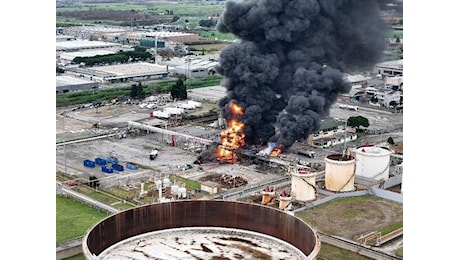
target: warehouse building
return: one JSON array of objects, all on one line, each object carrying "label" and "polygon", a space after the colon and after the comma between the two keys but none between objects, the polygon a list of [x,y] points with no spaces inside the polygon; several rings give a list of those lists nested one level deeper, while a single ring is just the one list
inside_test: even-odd
[{"label": "warehouse building", "polygon": [[69,68],[66,72],[75,76],[84,78],[101,83],[111,83],[135,81],[140,81],[158,79],[167,77],[169,74],[168,66],[155,64],[144,62],[140,62],[136,63],[112,65],[83,68]]},{"label": "warehouse building", "polygon": [[87,90],[96,89],[100,86],[98,83],[93,81],[81,78],[78,78],[70,76],[56,76],[56,94],[64,93]]},{"label": "warehouse building", "polygon": [[389,77],[395,76],[399,76],[403,75],[403,59],[398,60],[388,61],[376,64],[375,67],[374,72],[383,76],[391,76]]},{"label": "warehouse building", "polygon": [[216,74],[215,66],[218,65],[218,61],[209,60],[205,60],[197,58],[198,59],[193,59],[183,60],[183,63],[174,67],[174,74],[181,74],[185,75],[189,78],[191,78],[196,79],[205,77]]},{"label": "warehouse building", "polygon": [[56,44],[56,51],[59,52],[72,52],[86,50],[106,49],[113,48],[121,48],[122,45],[118,43],[105,42],[101,41],[96,41],[82,40],[76,39],[78,40],[61,41],[57,41]]},{"label": "warehouse building", "polygon": [[199,35],[192,33],[175,32],[161,31],[154,32],[136,32],[128,33],[119,36],[118,40],[126,40],[129,44],[134,45],[141,45],[141,38],[144,42],[147,39],[154,39],[164,45],[164,42],[167,41],[182,43],[194,42],[199,40]]}]

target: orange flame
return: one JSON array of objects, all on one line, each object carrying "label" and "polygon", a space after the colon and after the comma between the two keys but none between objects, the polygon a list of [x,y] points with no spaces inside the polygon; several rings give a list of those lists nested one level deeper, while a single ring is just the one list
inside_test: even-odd
[{"label": "orange flame", "polygon": [[[221,143],[217,149],[217,155],[219,160],[234,163],[238,160],[237,156],[234,152],[234,150],[244,146],[245,142],[245,136],[243,132],[244,123],[238,121],[233,117],[228,123],[227,129],[221,132]],[[233,102],[230,104],[230,108],[233,114],[240,116],[244,114],[242,108]]]},{"label": "orange flame", "polygon": [[269,155],[275,157],[273,156],[277,156],[281,154],[283,150],[283,146],[281,143],[279,146],[272,151]]},{"label": "orange flame", "polygon": [[242,107],[237,105],[236,103],[232,102],[231,101],[230,106],[229,104],[231,110],[234,115],[241,116],[244,114]]}]

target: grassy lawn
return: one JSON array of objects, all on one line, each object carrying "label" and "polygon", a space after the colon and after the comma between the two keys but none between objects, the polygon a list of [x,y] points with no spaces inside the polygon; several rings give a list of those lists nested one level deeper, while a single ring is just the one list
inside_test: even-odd
[{"label": "grassy lawn", "polygon": [[205,4],[201,5],[198,3],[165,3],[143,4],[117,3],[99,3],[97,4],[86,4],[82,6],[78,7],[59,7],[55,9],[60,12],[77,11],[88,11],[100,9],[116,10],[121,11],[131,11],[144,12],[157,14],[161,13],[166,14],[167,10],[173,11],[172,15],[186,15],[201,16],[214,15],[221,14],[224,8],[224,5],[207,5]]},{"label": "grassy lawn", "polygon": [[103,211],[99,211],[88,205],[82,203],[71,198],[67,198],[56,194],[56,243],[60,243],[64,241],[76,238],[84,235],[90,227],[109,215]]},{"label": "grassy lawn", "polygon": [[402,227],[403,212],[402,205],[380,198],[373,196],[359,196],[357,197],[338,198],[326,203],[311,209],[296,213],[296,216],[303,220],[315,228],[329,234],[341,236],[350,239],[355,239],[361,235],[373,231],[380,231],[383,235]]},{"label": "grassy lawn", "polygon": [[219,44],[209,44],[193,45],[189,45],[189,50],[194,51],[198,51],[198,52],[203,50],[207,52],[210,51],[219,51],[228,45],[229,44],[223,43]]},{"label": "grassy lawn", "polygon": [[106,195],[99,192],[97,192],[84,185],[80,185],[76,191],[77,191],[87,196],[106,204],[111,205],[111,204],[120,201],[116,199]]},{"label": "grassy lawn", "polygon": [[218,40],[231,41],[235,39],[235,37],[233,34],[229,33],[222,33],[215,31],[202,31],[198,34],[200,34],[200,36],[208,38],[214,40]]},{"label": "grassy lawn", "polygon": [[323,243],[322,242],[320,251],[318,255],[319,260],[320,259],[331,259],[350,260],[365,260],[372,259],[347,250],[342,249],[328,244]]}]

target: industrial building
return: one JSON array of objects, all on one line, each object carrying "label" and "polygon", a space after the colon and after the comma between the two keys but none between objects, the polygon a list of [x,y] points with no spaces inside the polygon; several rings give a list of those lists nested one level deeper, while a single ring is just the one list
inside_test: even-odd
[{"label": "industrial building", "polygon": [[189,78],[195,78],[193,79],[201,78],[216,74],[215,66],[219,63],[218,62],[211,60],[205,60],[197,58],[193,59],[194,58],[190,58],[183,61],[186,61],[180,65],[174,67],[174,74],[181,74],[185,75]]},{"label": "industrial building", "polygon": [[62,41],[57,41],[56,44],[56,50],[57,52],[62,51],[71,52],[85,50],[105,49],[112,48],[121,48],[122,45],[118,43],[105,42],[101,41],[96,41],[84,40],[76,39],[78,40]]},{"label": "industrial building", "polygon": [[56,76],[56,94],[60,93],[64,93],[76,91],[88,90],[95,89],[99,88],[99,84],[96,82],[82,78],[78,78],[70,76]]},{"label": "industrial building", "polygon": [[158,79],[167,77],[169,75],[169,71],[168,66],[161,65],[144,62],[139,62],[135,63],[123,64],[104,66],[101,66],[85,68],[68,68],[67,73],[101,83],[111,83],[122,82],[137,81]]},{"label": "industrial building", "polygon": [[403,59],[399,59],[401,60],[386,61],[386,62],[379,63],[375,65],[374,72],[383,76],[391,76],[389,77],[395,76],[399,76],[403,75]]},{"label": "industrial building", "polygon": [[344,80],[352,85],[352,88],[361,87],[366,87],[369,79],[364,76],[359,74],[355,75],[346,74],[345,76],[344,74]]},{"label": "industrial building", "polygon": [[126,40],[129,44],[134,45],[140,45],[142,39],[156,39],[162,41],[162,42],[167,41],[177,42],[181,43],[194,42],[199,40],[199,35],[192,33],[177,32],[161,31],[153,31],[151,32],[135,32],[127,33],[123,35],[120,35],[118,40]]}]

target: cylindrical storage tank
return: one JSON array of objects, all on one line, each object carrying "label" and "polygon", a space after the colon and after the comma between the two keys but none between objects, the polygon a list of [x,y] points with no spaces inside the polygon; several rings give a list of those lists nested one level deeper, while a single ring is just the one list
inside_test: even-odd
[{"label": "cylindrical storage tank", "polygon": [[178,197],[184,199],[186,198],[186,188],[184,187],[180,187],[178,190]]},{"label": "cylindrical storage tank", "polygon": [[351,191],[355,190],[354,182],[355,168],[355,159],[351,157],[347,156],[343,156],[339,154],[334,155],[330,155],[325,158],[325,186],[327,190],[339,192],[344,192]]},{"label": "cylindrical storage tank", "polygon": [[[82,251],[85,259],[116,259],[108,257],[118,252],[124,256],[130,255],[130,259],[142,259],[158,257],[158,259],[191,259],[198,254],[201,259],[229,258],[235,258],[238,241],[223,241],[213,237],[234,236],[239,233],[247,234],[242,242],[245,254],[251,257],[252,253],[261,253],[268,258],[277,253],[282,254],[291,253],[290,257],[270,257],[273,259],[290,259],[309,260],[316,259],[321,247],[320,237],[308,224],[293,215],[272,207],[249,203],[212,200],[191,200],[189,201],[176,201],[165,203],[156,203],[133,208],[108,216],[90,229],[82,240]],[[178,244],[174,237],[178,229],[187,229],[191,232],[198,232],[182,237]],[[196,238],[210,233],[205,241],[207,247],[200,249],[191,242],[196,242]],[[153,240],[161,243],[148,242],[158,237],[159,232],[164,233],[169,237],[162,240]],[[237,231],[230,235],[217,233],[221,230],[228,230]],[[211,244],[213,250],[209,250],[209,241],[215,241],[219,243]],[[276,247],[283,250],[270,250]],[[266,244],[267,239],[272,240]]]},{"label": "cylindrical storage tank", "polygon": [[273,204],[274,203],[274,199],[273,199],[275,194],[274,190],[273,192],[267,191],[269,192],[265,191],[262,191],[262,204],[264,205],[271,204],[269,203]]},{"label": "cylindrical storage tank", "polygon": [[356,149],[356,158],[355,156],[356,164],[356,169],[355,171],[356,175],[366,177],[371,179],[380,180],[385,180],[389,178],[390,154],[392,153],[388,150],[380,147],[376,147],[372,146],[371,147],[365,146]]},{"label": "cylindrical storage tank", "polygon": [[291,187],[291,191],[292,195],[296,200],[301,201],[310,201],[316,199],[316,178],[317,172],[309,172],[305,170],[299,170],[291,173],[292,178]]},{"label": "cylindrical storage tank", "polygon": [[161,187],[162,183],[162,181],[161,180],[157,180],[156,182],[155,180],[156,188],[159,189]]},{"label": "cylindrical storage tank", "polygon": [[179,186],[174,184],[171,186],[171,194],[175,196],[178,195]]},{"label": "cylindrical storage tank", "polygon": [[163,181],[163,187],[170,187],[170,182],[169,178],[164,178]]},{"label": "cylindrical storage tank", "polygon": [[283,210],[291,203],[292,199],[292,197],[290,196],[280,196],[279,209]]}]

